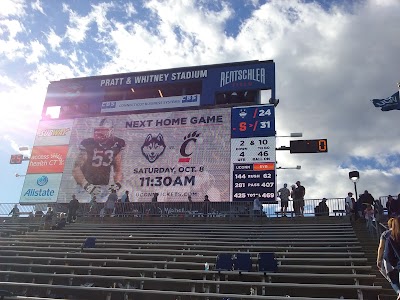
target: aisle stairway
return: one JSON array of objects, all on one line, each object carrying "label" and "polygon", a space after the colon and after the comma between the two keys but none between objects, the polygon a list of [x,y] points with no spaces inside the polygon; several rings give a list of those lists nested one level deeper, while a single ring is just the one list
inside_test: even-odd
[{"label": "aisle stairway", "polygon": [[372,266],[370,274],[376,275],[375,284],[383,287],[382,293],[379,297],[380,300],[396,300],[397,297],[390,284],[382,275],[376,266],[377,250],[379,243],[376,232],[373,236],[368,231],[364,222],[357,222],[353,224],[354,230],[358,239],[360,242],[364,252],[367,259],[367,265]]}]

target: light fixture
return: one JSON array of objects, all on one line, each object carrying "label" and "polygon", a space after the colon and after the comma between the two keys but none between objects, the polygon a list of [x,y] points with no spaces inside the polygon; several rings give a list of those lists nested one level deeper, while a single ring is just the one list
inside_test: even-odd
[{"label": "light fixture", "polygon": [[135,91],[134,88],[131,88],[132,93],[136,92]]},{"label": "light fixture", "polygon": [[275,108],[279,103],[279,99],[275,99],[271,98],[269,100],[269,104],[273,104]]},{"label": "light fixture", "polygon": [[349,174],[349,179],[354,183],[355,195],[357,201],[358,198],[357,190],[357,186],[356,184],[360,177],[360,175],[358,171],[350,171]]},{"label": "light fixture", "polygon": [[163,94],[161,90],[160,89],[158,90],[160,97],[163,97]]},{"label": "light fixture", "polygon": [[27,174],[22,175],[17,173],[15,173],[15,177],[25,177],[26,175]]},{"label": "light fixture", "polygon": [[286,135],[276,136],[277,137],[302,137],[302,133],[296,132],[298,133],[290,133],[290,135]]},{"label": "light fixture", "polygon": [[275,169],[295,169],[299,170],[302,168],[300,167],[302,166],[298,165],[295,167],[278,167]]}]

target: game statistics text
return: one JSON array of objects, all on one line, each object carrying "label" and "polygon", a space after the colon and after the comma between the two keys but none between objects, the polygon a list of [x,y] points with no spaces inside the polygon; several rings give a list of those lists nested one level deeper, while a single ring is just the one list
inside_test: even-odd
[{"label": "game statistics text", "polygon": [[233,181],[233,201],[244,200],[248,201],[253,199],[257,196],[260,196],[260,201],[275,201],[275,176],[274,163],[261,163],[259,164],[234,164]]},{"label": "game statistics text", "polygon": [[232,195],[233,201],[252,201],[255,197],[259,196],[261,201],[275,201],[275,152],[276,148],[275,135],[275,125],[274,106],[270,105],[259,105],[261,106],[239,107],[232,109],[231,148],[232,180]]},{"label": "game statistics text", "polygon": [[274,106],[266,106],[260,106],[240,107],[232,109],[232,131],[231,135],[232,139],[237,138],[256,137],[260,137],[275,136],[275,121]]}]

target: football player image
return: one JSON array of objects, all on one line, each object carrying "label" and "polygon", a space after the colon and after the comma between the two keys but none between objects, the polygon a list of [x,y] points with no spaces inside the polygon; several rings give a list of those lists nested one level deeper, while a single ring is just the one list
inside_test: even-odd
[{"label": "football player image", "polygon": [[72,174],[77,184],[81,186],[84,190],[92,196],[97,195],[100,199],[109,194],[111,190],[118,191],[121,187],[121,183],[123,178],[122,169],[122,155],[121,153],[125,146],[125,140],[114,136],[114,127],[112,121],[108,119],[102,119],[98,127],[94,127],[94,133],[93,138],[87,138],[82,141],[79,146],[79,153],[75,161]]}]

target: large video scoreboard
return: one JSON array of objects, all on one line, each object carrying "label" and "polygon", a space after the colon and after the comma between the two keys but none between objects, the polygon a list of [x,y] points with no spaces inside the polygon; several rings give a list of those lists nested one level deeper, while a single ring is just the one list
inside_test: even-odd
[{"label": "large video scoreboard", "polygon": [[[252,62],[197,67],[63,80],[50,84],[43,111],[43,119],[39,124],[21,196],[20,203],[68,203],[74,193],[81,202],[88,202],[94,195],[99,202],[106,201],[111,189],[116,189],[120,197],[127,189],[133,202],[149,202],[157,192],[159,202],[186,201],[190,194],[193,201],[203,201],[205,194],[212,201],[231,201],[252,200],[258,195],[265,201],[275,200],[275,120],[274,105],[259,105],[259,90],[269,89],[274,96],[274,63],[270,61]],[[59,116],[50,118],[48,108],[60,107]]]}]

